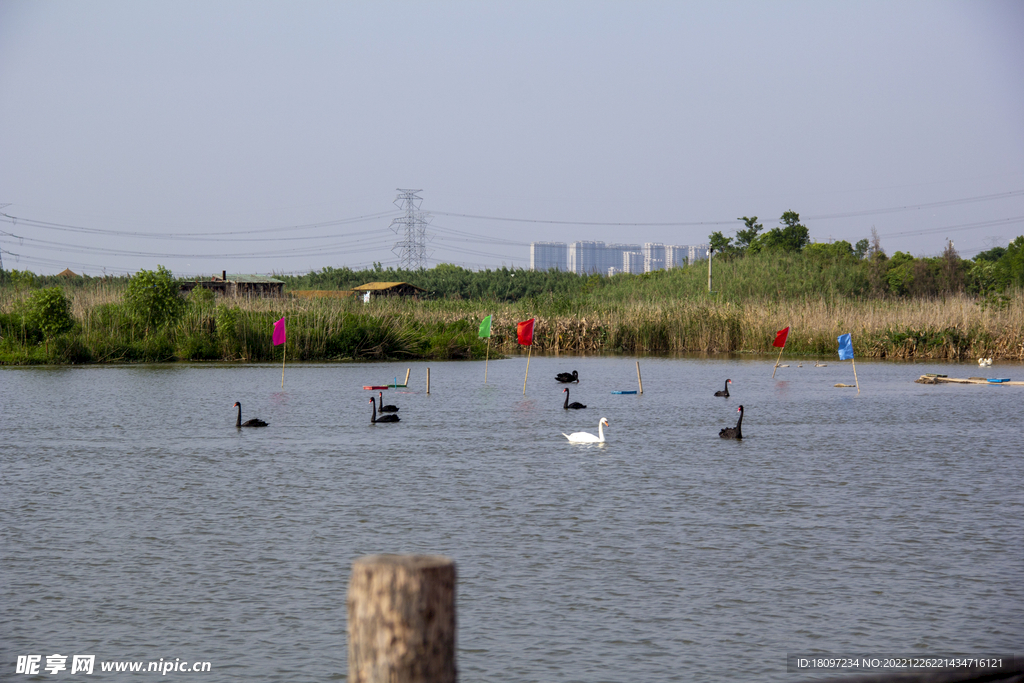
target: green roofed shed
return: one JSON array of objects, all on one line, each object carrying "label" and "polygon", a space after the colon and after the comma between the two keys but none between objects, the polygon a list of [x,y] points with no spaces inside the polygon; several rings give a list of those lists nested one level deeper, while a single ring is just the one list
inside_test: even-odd
[{"label": "green roofed shed", "polygon": [[284,281],[268,276],[253,274],[228,274],[222,271],[220,277],[215,275],[206,280],[200,280],[181,282],[181,291],[190,291],[196,287],[202,287],[226,296],[241,297],[280,297],[283,293]]}]

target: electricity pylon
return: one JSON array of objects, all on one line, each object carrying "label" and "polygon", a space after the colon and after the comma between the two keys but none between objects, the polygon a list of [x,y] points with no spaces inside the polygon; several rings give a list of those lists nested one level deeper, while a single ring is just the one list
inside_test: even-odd
[{"label": "electricity pylon", "polygon": [[423,190],[409,190],[398,188],[400,194],[394,202],[397,206],[405,211],[405,216],[394,218],[390,226],[397,234],[404,229],[404,238],[397,242],[392,250],[399,256],[399,268],[410,270],[426,269],[426,228],[431,215],[418,210],[423,200],[417,195]]}]

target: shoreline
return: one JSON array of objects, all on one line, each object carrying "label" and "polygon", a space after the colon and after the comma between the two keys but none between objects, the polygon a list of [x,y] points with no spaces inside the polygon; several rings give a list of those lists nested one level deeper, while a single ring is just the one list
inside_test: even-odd
[{"label": "shoreline", "polygon": [[[75,294],[71,305],[72,329],[47,337],[18,301],[9,301],[0,317],[0,365],[95,365],[174,361],[281,362],[281,349],[272,345],[273,324],[283,316],[287,321],[287,361],[345,362],[471,360],[516,355],[522,348],[517,343],[516,324],[534,318],[533,354],[676,357],[685,354],[778,356],[772,343],[779,328],[791,327],[784,358],[816,360],[835,359],[838,335],[851,333],[856,358],[968,362],[984,357],[999,361],[1024,361],[1024,296],[1015,296],[997,308],[968,295],[906,300],[870,299],[827,300],[822,298],[775,301],[752,298],[740,303],[711,298],[654,298],[624,301],[565,301],[547,296],[507,303],[472,300],[383,299],[366,303],[351,300],[270,298],[188,301],[175,321],[150,327],[126,310],[119,294]],[[490,341],[477,337],[481,319],[492,316]]]}]

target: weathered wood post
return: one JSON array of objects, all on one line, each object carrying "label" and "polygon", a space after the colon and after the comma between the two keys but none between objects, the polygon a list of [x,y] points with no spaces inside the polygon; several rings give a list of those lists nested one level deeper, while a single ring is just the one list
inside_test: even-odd
[{"label": "weathered wood post", "polygon": [[430,392],[430,370],[428,366],[426,369],[426,393],[429,394]]},{"label": "weathered wood post", "polygon": [[455,683],[457,676],[455,657],[456,625],[455,596],[456,571],[454,560],[445,556],[381,554],[361,557],[353,562],[347,601],[349,644],[349,683]]}]

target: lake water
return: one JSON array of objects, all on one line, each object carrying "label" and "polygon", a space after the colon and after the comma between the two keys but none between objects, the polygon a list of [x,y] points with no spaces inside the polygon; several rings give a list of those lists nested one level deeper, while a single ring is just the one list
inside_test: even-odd
[{"label": "lake water", "polygon": [[[642,359],[643,395],[612,395],[637,388],[635,358],[532,358],[524,397],[525,357],[488,363],[469,362],[413,364],[408,389],[385,391],[386,402],[400,405],[401,423],[371,425],[368,385],[403,379],[407,364],[288,365],[282,390],[280,365],[195,365],[0,369],[0,668],[12,679],[17,655],[96,654],[96,674],[109,680],[327,681],[347,678],[346,591],[352,559],[378,552],[446,554],[458,567],[458,663],[461,681],[801,681],[815,676],[786,673],[786,653],[904,654],[1024,652],[1024,466],[1021,415],[1024,387],[914,384],[920,373],[978,376],[978,366],[859,362],[860,393],[833,384],[854,382],[850,363],[791,364],[771,380],[773,359]],[[187,675],[99,674],[100,661],[211,661],[211,673]],[[582,379],[570,393],[588,409],[564,412],[555,373],[575,369]],[[611,421],[604,446],[570,445],[560,432],[595,431],[601,416]],[[235,401],[271,425],[262,430],[235,430]],[[734,425],[739,404],[745,405],[742,442],[719,439],[719,428]],[[1024,366],[1003,364],[983,374],[1023,379]],[[18,680],[60,680],[71,674],[69,670]],[[731,378],[731,398],[712,397]],[[428,364],[432,393],[423,391]]]}]

